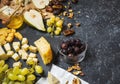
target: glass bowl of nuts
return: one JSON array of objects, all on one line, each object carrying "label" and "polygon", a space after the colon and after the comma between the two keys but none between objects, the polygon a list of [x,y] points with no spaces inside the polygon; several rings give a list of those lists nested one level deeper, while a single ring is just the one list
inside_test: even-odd
[{"label": "glass bowl of nuts", "polygon": [[78,38],[76,38],[72,37],[74,38],[64,39],[61,41],[60,40],[60,44],[57,46],[60,56],[60,58],[64,61],[68,63],[76,63],[80,62],[85,58],[85,54],[87,49],[87,43],[82,41]]}]

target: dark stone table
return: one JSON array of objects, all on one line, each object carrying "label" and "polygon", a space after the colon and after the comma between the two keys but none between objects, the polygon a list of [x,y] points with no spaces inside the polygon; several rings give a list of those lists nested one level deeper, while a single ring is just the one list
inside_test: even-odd
[{"label": "dark stone table", "polygon": [[[87,42],[88,44],[88,48],[85,59],[80,63],[81,66],[85,75],[85,76],[79,78],[85,79],[84,80],[89,82],[91,84],[120,84],[120,40],[120,0],[79,0],[79,3],[75,5],[74,4],[72,5],[73,9],[73,11],[75,11],[74,19],[65,19],[65,23],[72,22],[72,24],[76,24],[74,23],[79,22],[81,23],[81,26],[77,28],[77,27],[74,26],[73,29],[77,32],[72,36],[79,36],[79,38]],[[56,45],[58,45],[58,39],[63,38],[69,38],[62,35],[60,36],[56,36],[52,38],[51,36],[45,33],[39,31],[31,27],[25,26],[24,24],[23,29],[18,30],[23,34],[23,36],[27,37],[30,43],[31,44],[41,36],[45,36],[49,42],[50,42],[54,52],[55,52],[55,56],[58,56],[57,51]],[[67,68],[69,65],[59,60],[56,64],[61,67],[65,69],[67,69]],[[76,12],[80,11],[81,13],[79,14]]]}]

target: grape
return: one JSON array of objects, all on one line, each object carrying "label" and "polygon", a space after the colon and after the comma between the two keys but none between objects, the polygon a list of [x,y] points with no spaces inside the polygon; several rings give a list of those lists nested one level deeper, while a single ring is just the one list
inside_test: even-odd
[{"label": "grape", "polygon": [[3,71],[6,71],[8,69],[8,65],[6,63],[2,68]]},{"label": "grape", "polygon": [[62,27],[63,23],[63,21],[62,20],[58,20],[60,21],[56,22],[56,26],[58,27]]},{"label": "grape", "polygon": [[18,75],[18,80],[20,81],[24,81],[25,79],[26,78],[22,75]]},{"label": "grape", "polygon": [[21,84],[21,82],[16,82],[13,84]]},{"label": "grape", "polygon": [[55,35],[59,35],[60,33],[60,31],[58,30],[56,30],[54,31]]},{"label": "grape", "polygon": [[52,26],[52,24],[49,18],[47,21],[47,26]]},{"label": "grape", "polygon": [[17,80],[17,76],[12,73],[9,73],[8,76],[9,79],[12,80]]},{"label": "grape", "polygon": [[28,80],[27,79],[26,84],[32,84],[34,83],[30,80]]},{"label": "grape", "polygon": [[0,67],[2,67],[5,63],[5,61],[4,60],[0,60]]},{"label": "grape", "polygon": [[56,22],[60,20],[60,18],[59,17],[55,17],[55,20]]},{"label": "grape", "polygon": [[63,49],[67,49],[68,48],[68,44],[65,42],[64,41],[61,45],[62,50]]},{"label": "grape", "polygon": [[4,77],[3,81],[7,83],[9,82],[9,78],[5,77]]},{"label": "grape", "polygon": [[18,73],[19,75],[20,71],[19,67],[14,67],[13,70],[13,74],[17,75]]},{"label": "grape", "polygon": [[28,62],[27,60],[27,64],[32,65],[36,64],[35,63],[32,58],[31,59],[30,58]]},{"label": "grape", "polygon": [[27,68],[23,68],[21,71],[21,75],[26,75],[30,72],[29,71]]},{"label": "grape", "polygon": [[[24,81],[22,82],[20,83],[22,84],[26,84],[26,82]],[[29,84],[28,82],[27,84]]]},{"label": "grape", "polygon": [[47,30],[48,33],[52,32],[52,27],[48,27]]},{"label": "grape", "polygon": [[57,29],[60,33],[62,29],[61,27],[60,27],[56,27],[56,31]]},{"label": "grape", "polygon": [[50,18],[50,22],[53,23],[55,22],[55,16],[53,16]]},{"label": "grape", "polygon": [[36,79],[35,75],[31,74],[27,76],[27,80],[35,80]]},{"label": "grape", "polygon": [[41,66],[37,65],[35,67],[35,71],[40,74],[43,73],[43,68]]},{"label": "grape", "polygon": [[32,67],[30,70],[30,73],[34,73],[34,69]]},{"label": "grape", "polygon": [[7,84],[7,82],[2,82],[2,84]]},{"label": "grape", "polygon": [[0,74],[1,74],[3,70],[1,66],[0,69]]},{"label": "grape", "polygon": [[14,84],[14,81],[9,81],[9,83],[7,84]]}]

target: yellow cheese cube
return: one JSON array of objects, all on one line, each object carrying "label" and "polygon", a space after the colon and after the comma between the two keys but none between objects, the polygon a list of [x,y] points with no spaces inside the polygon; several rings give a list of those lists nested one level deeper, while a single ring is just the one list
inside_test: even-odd
[{"label": "yellow cheese cube", "polygon": [[33,61],[37,64],[38,63],[38,59],[37,58],[33,58]]},{"label": "yellow cheese cube", "polygon": [[5,51],[3,49],[1,45],[0,46],[0,58],[1,60],[5,60],[9,57],[5,54]]},{"label": "yellow cheese cube", "polygon": [[12,42],[14,43],[11,45],[16,46],[20,47],[20,42]]},{"label": "yellow cheese cube", "polygon": [[15,53],[12,51],[7,51],[7,56],[10,57]]},{"label": "yellow cheese cube", "polygon": [[18,61],[20,58],[20,56],[16,53],[15,52],[12,56],[12,58],[16,61]]},{"label": "yellow cheese cube", "polygon": [[38,49],[39,52],[44,64],[47,64],[51,62],[53,57],[52,54],[51,46],[50,45],[47,40],[43,37],[41,37],[41,38],[34,42],[34,43]]},{"label": "yellow cheese cube", "polygon": [[27,38],[23,38],[21,44],[22,42],[22,46],[24,44],[28,44],[28,39]]},{"label": "yellow cheese cube", "polygon": [[17,32],[15,33],[15,37],[21,41],[23,37],[21,33]]},{"label": "yellow cheese cube", "polygon": [[36,54],[35,53],[31,53],[30,52],[29,57],[34,58],[36,57]]},{"label": "yellow cheese cube", "polygon": [[28,44],[24,44],[23,46],[22,44],[22,50],[23,48],[26,52],[29,48],[29,45]]},{"label": "yellow cheese cube", "polygon": [[19,52],[18,52],[21,57],[21,59],[26,60],[27,60],[28,56],[28,53],[24,50],[19,50]]},{"label": "yellow cheese cube", "polygon": [[4,44],[4,47],[6,51],[10,51],[11,49],[10,45],[11,44],[8,43]]},{"label": "yellow cheese cube", "polygon": [[15,62],[13,63],[13,67],[17,67],[21,68],[22,64],[20,61],[19,62]]},{"label": "yellow cheese cube", "polygon": [[29,49],[31,52],[36,53],[37,51],[37,47],[31,45],[30,44]]}]

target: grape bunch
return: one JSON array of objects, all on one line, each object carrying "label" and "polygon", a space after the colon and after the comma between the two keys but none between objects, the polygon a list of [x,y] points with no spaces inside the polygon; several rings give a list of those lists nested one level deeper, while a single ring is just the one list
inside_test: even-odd
[{"label": "grape bunch", "polygon": [[67,56],[69,57],[67,58],[74,58],[72,57],[76,56],[85,50],[85,44],[82,43],[80,39],[68,39],[70,40],[63,41],[60,46],[61,50],[61,52]]},{"label": "grape bunch", "polygon": [[61,33],[63,26],[63,20],[62,20],[57,16],[53,16],[49,19],[47,19],[47,27],[48,25],[47,32],[50,33],[52,35],[59,35]]},{"label": "grape bunch", "polygon": [[22,69],[18,67],[9,68],[7,64],[6,65],[4,60],[0,60],[0,84],[34,84],[36,77],[34,74],[35,72],[39,74],[43,73],[43,68],[39,65],[35,65],[34,67],[27,69],[29,68],[22,68]]}]

